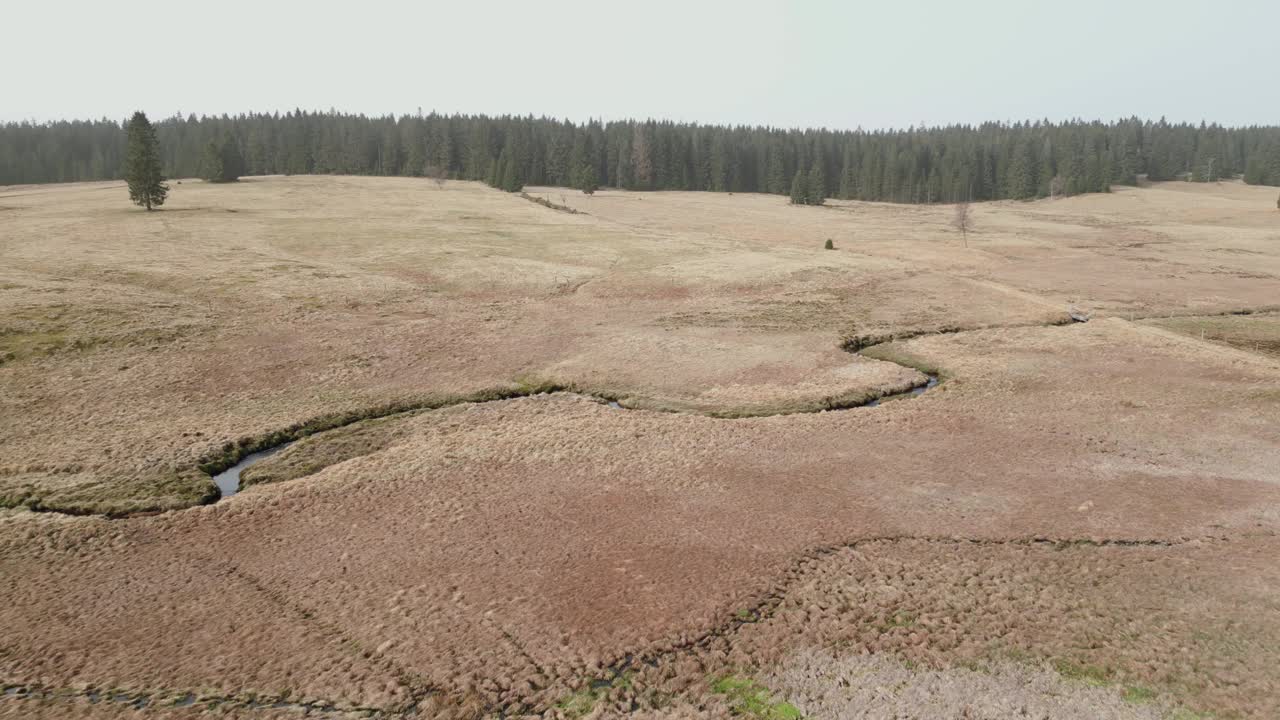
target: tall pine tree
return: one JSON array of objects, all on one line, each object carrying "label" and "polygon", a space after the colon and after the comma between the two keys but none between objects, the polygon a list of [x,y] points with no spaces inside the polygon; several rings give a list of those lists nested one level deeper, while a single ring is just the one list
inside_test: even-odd
[{"label": "tall pine tree", "polygon": [[125,160],[124,173],[128,186],[130,199],[136,204],[144,207],[149,211],[162,205],[167,197],[168,187],[162,174],[160,150],[155,130],[143,112],[139,111],[134,113],[129,123],[127,133],[127,152]]},{"label": "tall pine tree", "polygon": [[201,163],[201,177],[207,182],[216,183],[235,182],[244,172],[244,161],[235,138],[228,133],[224,137],[221,143],[211,139],[205,149],[205,153]]},{"label": "tall pine tree", "polygon": [[517,157],[508,147],[504,147],[498,162],[498,174],[499,188],[510,193],[518,192],[523,189],[523,182]]},{"label": "tall pine tree", "polygon": [[[297,110],[285,113],[201,117],[176,115],[154,124],[162,173],[175,177],[202,174],[207,143],[230,133],[249,160],[242,174],[352,173],[421,175],[430,167],[459,179],[488,180],[501,186],[506,178],[497,166],[502,149],[509,145],[518,178],[527,184],[580,186],[584,169],[599,183],[644,190],[712,190],[788,193],[796,169],[804,171],[805,203],[809,202],[809,175],[817,162],[825,176],[821,194],[865,200],[900,202],[976,201],[1104,191],[1113,183],[1133,183],[1141,172],[1157,178],[1232,179],[1244,174],[1248,183],[1280,184],[1280,126],[1233,128],[1124,119],[1113,123],[991,123],[898,131],[781,130],[764,127],[732,127],[649,121],[590,122],[580,125],[548,118],[422,115],[373,117]],[[128,148],[126,128],[112,121],[60,121],[49,123],[0,123],[0,185],[122,178]]]},{"label": "tall pine tree", "polygon": [[805,175],[802,170],[797,170],[792,182],[790,196],[790,203],[794,205],[806,204],[808,195]]},{"label": "tall pine tree", "polygon": [[822,168],[822,164],[819,159],[815,159],[810,171],[807,184],[806,195],[806,203],[812,205],[823,205],[826,197],[825,180],[825,176]]},{"label": "tall pine tree", "polygon": [[200,176],[207,182],[215,183],[222,182],[223,170],[221,148],[215,140],[211,140],[207,143],[200,167]]}]

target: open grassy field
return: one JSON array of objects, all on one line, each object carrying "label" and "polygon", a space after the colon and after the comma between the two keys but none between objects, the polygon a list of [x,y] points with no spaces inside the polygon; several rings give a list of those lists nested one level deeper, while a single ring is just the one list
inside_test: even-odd
[{"label": "open grassy field", "polygon": [[[1280,221],[1272,191],[1238,184],[1168,184],[1058,200],[976,205],[967,249],[950,225],[951,208],[832,201],[829,207],[792,207],[776,196],[528,189],[573,214],[471,183],[347,177],[263,177],[223,186],[184,181],[160,213],[130,209],[120,183],[0,188],[0,662],[0,717],[514,717],[959,717],[1274,718],[1280,707]],[[253,450],[302,439],[241,475],[245,492],[221,500],[210,476]],[[921,386],[939,375],[937,387],[873,407],[849,407]]]}]

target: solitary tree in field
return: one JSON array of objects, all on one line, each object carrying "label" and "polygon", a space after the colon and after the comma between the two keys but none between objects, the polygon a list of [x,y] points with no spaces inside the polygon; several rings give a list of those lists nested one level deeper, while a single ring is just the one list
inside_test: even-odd
[{"label": "solitary tree in field", "polygon": [[967,249],[967,232],[971,225],[970,203],[966,201],[956,204],[954,223],[955,227],[961,231],[964,242],[964,245]]},{"label": "solitary tree in field", "polygon": [[127,129],[127,152],[125,161],[124,174],[127,182],[131,201],[149,211],[163,204],[167,196],[168,188],[162,173],[158,141],[153,127],[143,112],[139,111],[132,116]]}]

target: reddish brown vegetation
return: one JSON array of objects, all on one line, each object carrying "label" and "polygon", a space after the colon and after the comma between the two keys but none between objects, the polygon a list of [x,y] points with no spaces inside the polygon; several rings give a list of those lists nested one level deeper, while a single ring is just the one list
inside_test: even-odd
[{"label": "reddish brown vegetation", "polygon": [[[74,698],[0,698],[0,714],[130,716],[132,706],[85,701],[88,686],[150,697],[208,696],[226,713],[272,718],[251,696],[301,705],[474,717],[500,709],[567,715],[567,697],[600,711],[644,717],[727,717],[731,703],[708,688],[711,675],[740,672],[818,709],[857,701],[810,677],[812,653],[872,654],[940,669],[1013,659],[1155,693],[1159,702],[1261,718],[1275,715],[1276,624],[1280,369],[1272,356],[1124,319],[1126,310],[1227,310],[1276,295],[1262,228],[1226,196],[1204,195],[1171,226],[1172,190],[1127,191],[1114,197],[974,207],[984,229],[967,254],[947,241],[943,210],[870,206],[771,219],[767,198],[600,194],[585,218],[451,182],[442,190],[394,180],[310,178],[264,181],[264,194],[229,220],[212,210],[153,214],[169,227],[132,227],[141,214],[121,215],[106,244],[88,241],[84,218],[48,204],[5,213],[3,303],[26,314],[13,341],[58,330],[54,297],[69,297],[64,332],[112,338],[90,311],[107,284],[138,294],[121,308],[121,327],[160,327],[190,317],[191,332],[139,347],[118,341],[26,352],[1,366],[0,485],[86,503],[184,502],[180,488],[157,483],[242,437],[260,438],[318,417],[553,380],[609,391],[635,405],[696,412],[617,411],[583,396],[559,394],[433,410],[318,434],[256,469],[261,485],[215,505],[120,521],[0,511],[0,681]],[[919,375],[895,362],[941,368],[947,381],[921,397],[864,410],[728,420],[705,413],[772,409],[913,382]],[[388,220],[342,212],[334,186],[388,187]],[[1230,239],[1256,255],[1210,262],[1205,235],[1228,218]],[[848,355],[837,342],[916,336],[875,350],[884,363]],[[1098,312],[1089,324],[1054,327],[1068,301]],[[144,714],[180,719],[198,711],[149,705]],[[85,218],[113,224],[109,211],[83,198]],[[839,250],[822,252],[814,238],[835,236]],[[1167,205],[1123,212],[1151,197]],[[857,222],[852,238],[832,229]]]}]

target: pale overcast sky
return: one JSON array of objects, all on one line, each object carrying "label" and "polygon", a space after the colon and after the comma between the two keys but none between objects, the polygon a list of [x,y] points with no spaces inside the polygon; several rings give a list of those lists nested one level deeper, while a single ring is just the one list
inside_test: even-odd
[{"label": "pale overcast sky", "polygon": [[0,51],[0,120],[121,117],[140,107],[154,118],[175,114],[333,108],[373,114],[425,111],[548,115],[573,119],[647,117],[715,123],[874,128],[989,120],[1143,117],[1242,124],[1280,123],[1280,0],[1060,0],[816,2],[582,1],[305,2],[176,0],[142,3],[3,0]]}]

